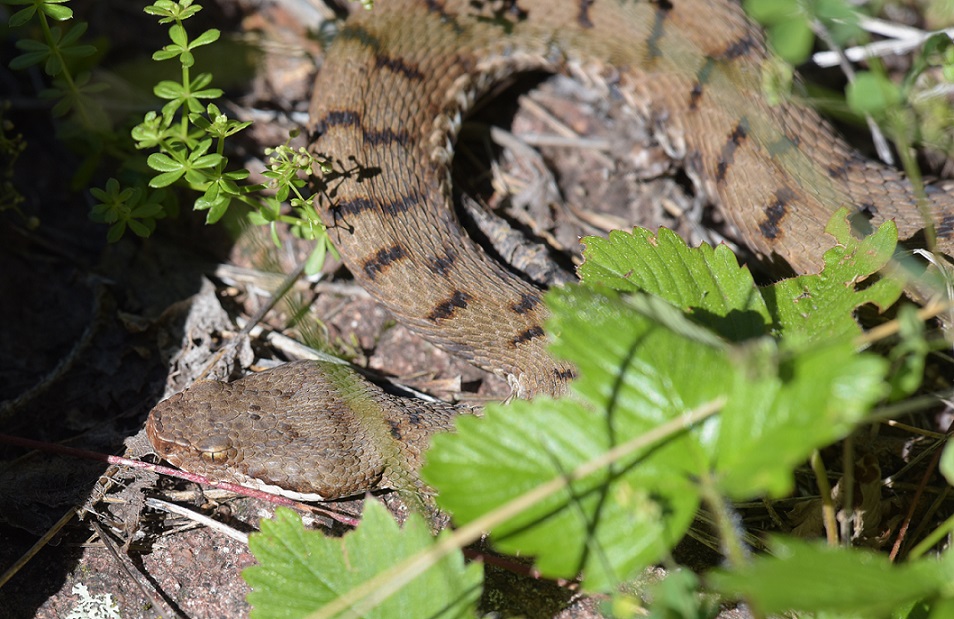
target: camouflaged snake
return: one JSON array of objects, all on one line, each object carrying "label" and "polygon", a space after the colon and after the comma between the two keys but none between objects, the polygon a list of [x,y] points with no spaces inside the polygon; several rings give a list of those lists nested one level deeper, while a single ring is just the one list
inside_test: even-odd
[{"label": "camouflaged snake", "polygon": [[[763,72],[768,57],[761,33],[735,3],[724,0],[523,0],[485,3],[460,0],[378,0],[373,11],[355,11],[332,44],[317,81],[310,111],[314,151],[330,157],[343,172],[328,188],[319,212],[353,277],[404,324],[442,348],[507,378],[517,395],[559,394],[574,370],[548,356],[540,291],[495,263],[462,232],[450,201],[449,164],[461,116],[480,94],[507,75],[532,70],[583,72],[603,83],[661,128],[668,148],[758,256],[801,272],[817,271],[831,240],[822,231],[836,207],[853,207],[855,223],[875,225],[894,218],[902,240],[917,236],[926,226],[913,189],[897,171],[859,156],[811,109],[792,101],[771,104],[764,95]],[[272,486],[310,498],[334,498],[377,488],[414,486],[421,455],[432,432],[452,427],[453,408],[392,399],[344,368],[300,361],[232,383],[203,382],[155,407],[146,428],[158,453],[177,466],[219,479]],[[938,252],[954,256],[954,197],[934,190],[925,205],[936,231]]]}]

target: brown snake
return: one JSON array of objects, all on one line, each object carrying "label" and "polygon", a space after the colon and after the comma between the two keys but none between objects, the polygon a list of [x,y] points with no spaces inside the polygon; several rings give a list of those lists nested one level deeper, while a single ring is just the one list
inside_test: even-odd
[{"label": "brown snake", "polygon": [[[313,150],[331,157],[343,173],[330,183],[319,210],[353,277],[404,324],[446,350],[507,378],[518,395],[560,394],[574,369],[549,357],[542,325],[547,316],[540,291],[495,263],[461,231],[450,200],[450,158],[460,119],[480,94],[507,75],[530,70],[583,72],[618,91],[632,107],[665,129],[668,147],[754,251],[770,263],[786,263],[797,272],[817,271],[832,240],[822,231],[836,207],[855,208],[855,222],[895,220],[902,240],[914,237],[926,227],[911,185],[894,170],[859,156],[811,109],[792,102],[770,105],[762,91],[767,54],[760,30],[729,0],[520,0],[511,4],[460,0],[380,0],[372,12],[356,11],[331,46],[316,85],[310,113],[314,133]],[[452,427],[453,408],[391,398],[342,367],[298,361],[230,384],[204,381],[156,406],[146,426],[158,454],[177,466],[222,480],[271,485],[312,498],[332,498],[377,488],[410,488],[431,433]],[[941,254],[954,255],[954,196],[935,190],[926,199]]]}]

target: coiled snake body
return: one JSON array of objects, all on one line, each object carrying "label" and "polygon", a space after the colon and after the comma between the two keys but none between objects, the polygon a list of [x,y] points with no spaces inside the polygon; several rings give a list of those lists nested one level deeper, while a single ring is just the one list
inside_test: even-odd
[{"label": "coiled snake body", "polygon": [[[342,175],[329,185],[328,201],[320,205],[323,219],[353,276],[400,321],[444,349],[507,378],[519,397],[560,393],[574,369],[549,357],[542,325],[547,315],[538,290],[499,266],[461,231],[450,201],[449,164],[460,119],[479,94],[508,74],[527,70],[582,71],[612,85],[636,109],[664,127],[669,147],[753,250],[771,262],[785,263],[798,272],[817,271],[832,240],[822,232],[835,208],[853,207],[855,222],[895,220],[902,240],[916,236],[926,227],[911,185],[894,170],[863,158],[838,137],[815,111],[792,102],[769,104],[763,91],[763,70],[768,57],[760,30],[729,0],[521,0],[515,3],[408,0],[380,0],[372,12],[355,12],[332,45],[316,84],[311,110],[314,150],[357,172]],[[313,498],[346,496],[367,489],[411,486],[430,434],[451,427],[452,408],[392,400],[348,370],[299,361],[231,384],[203,382],[155,407],[146,428],[158,453],[177,466],[221,479],[269,485]],[[934,191],[927,201],[941,252],[954,256],[954,196]]]}]

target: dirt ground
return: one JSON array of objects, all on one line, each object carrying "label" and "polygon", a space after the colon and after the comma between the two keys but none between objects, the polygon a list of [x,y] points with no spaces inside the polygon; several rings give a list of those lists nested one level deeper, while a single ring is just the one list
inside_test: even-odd
[{"label": "dirt ground", "polygon": [[[7,115],[29,145],[15,169],[15,186],[24,196],[23,211],[40,222],[35,229],[10,211],[0,213],[0,432],[110,454],[124,453],[124,441],[138,434],[149,410],[158,400],[189,385],[239,329],[234,319],[252,316],[287,273],[306,257],[309,247],[284,233],[278,250],[261,231],[236,232],[237,226],[206,227],[201,217],[184,212],[177,221],[164,221],[152,238],[105,243],[105,228],[89,221],[90,195],[70,188],[84,160],[57,141],[47,108],[36,100],[37,73],[13,73],[5,65],[14,51],[10,38],[3,40],[0,82],[14,104]],[[78,585],[94,596],[110,594],[122,617],[240,617],[248,614],[241,570],[254,562],[245,544],[144,505],[145,498],[162,498],[213,516],[240,531],[251,532],[272,508],[250,499],[235,499],[149,474],[0,445],[0,571],[6,570],[63,517],[67,524],[0,591],[0,618],[64,617],[79,606]],[[695,193],[687,175],[668,159],[647,128],[604,94],[564,78],[532,75],[510,84],[466,126],[455,167],[455,179],[479,179],[467,189],[548,246],[570,270],[579,249],[578,237],[636,225],[672,227],[695,243],[731,241],[732,233]],[[258,122],[231,146],[230,158],[261,171],[264,147],[281,143],[305,118],[311,85],[323,52],[314,35],[332,15],[318,3],[245,0],[209,0],[196,28],[219,27],[227,44],[208,67],[226,91],[228,114]],[[346,271],[331,260],[320,278],[298,281],[288,299],[266,317],[263,327],[348,356],[403,383],[442,397],[474,403],[508,394],[502,381],[458,361],[409,333],[350,281]],[[164,30],[141,12],[142,1],[72,2],[76,14],[90,23],[90,40],[109,43],[102,67],[131,103],[140,105],[155,69],[148,56],[166,42]],[[490,585],[482,603],[483,611],[532,617],[596,617],[600,601],[580,596],[572,587],[520,577],[489,567]],[[235,361],[235,372],[291,358],[287,350],[256,336],[249,356]],[[92,494],[99,499],[81,519],[67,517]],[[519,137],[489,137],[491,122]],[[686,550],[701,562],[714,560],[701,546]],[[316,523],[339,535],[346,529],[320,517]],[[360,512],[358,501],[333,506],[352,515]],[[558,138],[555,146],[532,146],[540,135]],[[96,170],[91,185],[102,186],[109,172]]]}]

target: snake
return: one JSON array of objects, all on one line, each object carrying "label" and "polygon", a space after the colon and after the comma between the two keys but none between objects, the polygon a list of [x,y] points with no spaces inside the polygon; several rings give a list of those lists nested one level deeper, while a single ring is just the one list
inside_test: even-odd
[{"label": "snake", "polygon": [[[823,253],[834,243],[823,231],[836,208],[847,206],[855,229],[870,229],[893,219],[902,240],[920,244],[933,228],[938,253],[954,256],[954,195],[930,186],[921,195],[900,172],[856,152],[817,112],[796,97],[771,98],[764,83],[774,61],[761,30],[732,0],[379,0],[372,11],[356,11],[346,20],[329,48],[314,86],[309,125],[310,150],[331,162],[315,206],[346,266],[361,285],[401,323],[444,350],[507,379],[516,397],[561,396],[576,370],[550,355],[543,326],[549,315],[540,290],[494,260],[464,232],[453,208],[450,165],[461,122],[480,96],[511,75],[533,71],[589,76],[659,128],[666,147],[759,259],[801,274],[820,271]],[[422,489],[417,473],[432,434],[453,429],[455,407],[388,395],[345,366],[300,360],[229,383],[204,380],[155,406],[147,419],[146,432],[157,454],[175,466],[219,480],[261,487],[308,500],[334,499],[377,489]]]}]

